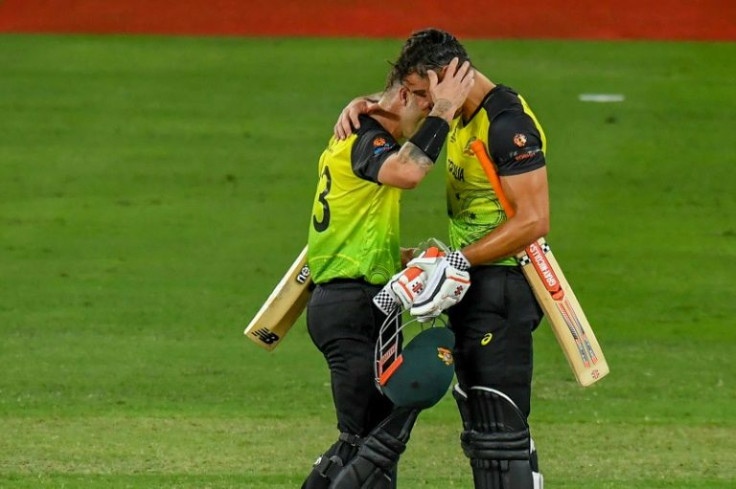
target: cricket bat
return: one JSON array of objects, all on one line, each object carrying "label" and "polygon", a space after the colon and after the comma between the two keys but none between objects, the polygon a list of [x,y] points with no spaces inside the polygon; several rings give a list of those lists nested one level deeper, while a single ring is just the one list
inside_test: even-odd
[{"label": "cricket bat", "polygon": [[[519,262],[536,298],[544,312],[559,344],[579,384],[583,386],[589,386],[609,373],[609,368],[595,335],[578,301],[545,239],[541,238],[526,247],[516,258]],[[471,144],[471,148],[480,162],[502,206],[508,217],[513,216],[514,211],[503,192],[499,177],[482,141],[476,140]]]},{"label": "cricket bat", "polygon": [[302,251],[262,306],[245,330],[244,334],[250,339],[263,348],[270,351],[278,346],[305,308],[313,288],[313,284],[309,268],[307,264],[307,246]]}]

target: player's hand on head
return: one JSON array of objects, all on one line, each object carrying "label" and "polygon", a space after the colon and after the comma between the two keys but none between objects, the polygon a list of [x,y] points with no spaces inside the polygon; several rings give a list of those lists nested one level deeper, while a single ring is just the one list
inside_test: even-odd
[{"label": "player's hand on head", "polygon": [[359,115],[370,113],[378,108],[378,103],[369,101],[361,96],[351,101],[342,111],[334,127],[334,135],[339,140],[343,140],[350,136],[354,129],[360,128]]},{"label": "player's hand on head", "polygon": [[460,64],[458,58],[453,58],[449,65],[444,68],[442,80],[439,80],[439,76],[436,71],[431,70],[427,72],[430,87],[429,90],[434,106],[432,115],[452,118],[454,114],[463,104],[474,84],[474,71],[471,66],[469,61]]}]

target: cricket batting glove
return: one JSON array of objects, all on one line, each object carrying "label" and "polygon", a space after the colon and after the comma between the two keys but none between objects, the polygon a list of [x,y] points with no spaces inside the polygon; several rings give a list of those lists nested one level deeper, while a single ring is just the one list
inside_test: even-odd
[{"label": "cricket batting glove", "polygon": [[409,267],[415,266],[424,269],[428,276],[424,291],[416,297],[410,310],[411,315],[417,317],[421,321],[428,321],[438,316],[446,309],[460,302],[470,286],[470,277],[467,269],[471,266],[461,251],[455,251],[445,257],[441,257],[433,263],[428,264],[426,269],[420,257],[408,263]]},{"label": "cricket batting glove", "polygon": [[424,289],[427,278],[427,274],[423,269],[416,267],[408,267],[403,270],[392,277],[390,281],[383,288],[374,298],[373,301],[377,308],[387,315],[397,307],[407,310],[411,307],[415,299]]}]

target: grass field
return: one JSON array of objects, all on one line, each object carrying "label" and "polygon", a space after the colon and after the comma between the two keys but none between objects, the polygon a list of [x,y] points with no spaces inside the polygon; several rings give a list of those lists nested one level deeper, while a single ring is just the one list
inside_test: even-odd
[{"label": "grass field", "polygon": [[[318,158],[340,109],[354,95],[379,90],[400,41],[284,40],[21,36],[0,36],[0,488],[297,488],[315,458],[336,436],[326,369],[300,322],[278,350],[269,355],[242,337],[242,330],[305,242]],[[736,484],[736,287],[733,276],[736,253],[736,94],[734,86],[736,43],[467,42],[476,65],[495,80],[513,86],[526,96],[548,133],[552,214],[550,240],[602,343],[613,372],[589,390],[577,387],[547,326],[537,332],[532,424],[548,489],[731,488]],[[469,471],[458,444],[459,419],[448,396],[436,408],[423,414],[402,462],[402,489],[471,487]],[[404,195],[403,242],[409,246],[429,236],[446,237],[441,173],[436,170],[420,188]],[[617,104],[580,103],[578,93],[625,93],[625,102]]]}]

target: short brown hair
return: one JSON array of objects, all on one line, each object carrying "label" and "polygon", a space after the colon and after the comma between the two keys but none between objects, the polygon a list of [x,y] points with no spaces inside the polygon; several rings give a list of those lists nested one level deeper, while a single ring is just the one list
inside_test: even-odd
[{"label": "short brown hair", "polygon": [[426,77],[429,70],[438,70],[448,65],[456,56],[461,64],[466,61],[470,61],[468,54],[460,42],[451,34],[440,29],[428,28],[414,33],[404,44],[399,58],[392,65],[386,84],[387,89],[411,74],[416,73],[422,77]]}]

